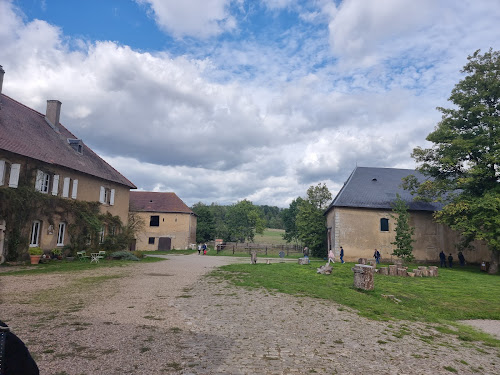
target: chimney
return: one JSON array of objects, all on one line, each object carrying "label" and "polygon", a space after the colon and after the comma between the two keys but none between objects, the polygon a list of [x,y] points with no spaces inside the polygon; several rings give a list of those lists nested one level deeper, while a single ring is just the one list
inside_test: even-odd
[{"label": "chimney", "polygon": [[48,123],[54,130],[58,131],[59,120],[60,118],[61,102],[57,100],[47,100],[47,106],[45,119]]},{"label": "chimney", "polygon": [[0,64],[0,95],[2,92],[3,80],[5,72],[3,69],[3,68]]}]

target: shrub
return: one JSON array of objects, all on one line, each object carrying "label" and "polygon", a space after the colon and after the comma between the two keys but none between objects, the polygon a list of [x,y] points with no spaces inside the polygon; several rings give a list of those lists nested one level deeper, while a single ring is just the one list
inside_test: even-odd
[{"label": "shrub", "polygon": [[109,256],[114,259],[130,260],[135,261],[139,261],[139,258],[132,253],[128,251],[116,251],[118,252],[114,252]]},{"label": "shrub", "polygon": [[142,251],[136,250],[137,251],[133,251],[133,255],[137,257],[139,259],[143,259],[145,255],[144,254]]},{"label": "shrub", "polygon": [[28,253],[31,255],[41,255],[43,254],[43,250],[39,247],[32,247],[28,249]]}]

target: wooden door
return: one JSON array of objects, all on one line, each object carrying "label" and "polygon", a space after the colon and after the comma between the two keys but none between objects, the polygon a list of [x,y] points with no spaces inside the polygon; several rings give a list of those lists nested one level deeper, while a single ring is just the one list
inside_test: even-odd
[{"label": "wooden door", "polygon": [[171,238],[169,237],[160,237],[159,239],[158,246],[158,250],[164,251],[171,250]]}]

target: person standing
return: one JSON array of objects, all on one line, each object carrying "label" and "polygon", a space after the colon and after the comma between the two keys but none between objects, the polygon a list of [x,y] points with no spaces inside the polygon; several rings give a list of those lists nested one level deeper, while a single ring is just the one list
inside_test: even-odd
[{"label": "person standing", "polygon": [[304,247],[303,251],[303,255],[304,257],[308,257],[309,255],[309,250],[307,246],[305,247]]},{"label": "person standing", "polygon": [[451,252],[448,257],[449,267],[452,268],[453,266],[453,258]]},{"label": "person standing", "polygon": [[442,251],[439,253],[440,263],[440,267],[444,267],[445,268],[447,267],[446,262],[446,257],[444,251]]},{"label": "person standing", "polygon": [[461,250],[460,252],[459,250],[458,257],[460,264],[461,267],[465,266],[465,259],[463,254]]},{"label": "person standing", "polygon": [[340,246],[340,260],[342,264],[345,263],[343,259],[344,255],[344,251],[342,246]]},{"label": "person standing", "polygon": [[374,252],[374,256],[376,263],[376,264],[380,264],[380,257],[381,257],[380,253],[376,248]]},{"label": "person standing", "polygon": [[198,244],[198,254],[201,255],[201,251],[202,245],[200,244]]},{"label": "person standing", "polygon": [[332,249],[331,248],[328,254],[328,264],[330,264],[330,260],[332,263],[335,263],[335,257],[334,253]]}]

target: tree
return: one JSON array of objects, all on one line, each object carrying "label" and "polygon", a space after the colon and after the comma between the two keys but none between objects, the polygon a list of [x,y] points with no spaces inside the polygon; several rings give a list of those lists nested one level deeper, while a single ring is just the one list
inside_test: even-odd
[{"label": "tree", "polygon": [[192,208],[193,212],[197,215],[196,242],[199,243],[203,243],[214,239],[215,231],[215,225],[214,216],[210,208],[204,204],[199,202],[194,204]]},{"label": "tree", "polygon": [[289,208],[282,210],[282,219],[285,231],[283,238],[289,243],[294,241],[297,246],[299,239],[298,231],[296,225],[296,219],[298,211],[299,206],[303,200],[300,196],[294,200],[290,203]]},{"label": "tree", "polygon": [[392,254],[406,262],[411,262],[414,258],[412,253],[413,249],[412,243],[416,241],[411,238],[414,234],[414,227],[410,226],[409,220],[410,216],[408,210],[408,206],[404,200],[397,194],[397,198],[393,205],[393,212],[397,215],[390,215],[391,217],[396,219],[396,226],[394,230],[396,233],[395,241],[391,243],[396,246]]},{"label": "tree", "polygon": [[265,228],[265,222],[261,215],[261,211],[248,200],[244,200],[228,207],[226,218],[226,224],[228,228],[230,240],[237,240],[244,243],[247,240],[253,242],[255,233],[259,233],[262,234]]},{"label": "tree", "polygon": [[313,256],[322,257],[326,256],[327,252],[327,235],[326,220],[324,214],[324,210],[329,202],[332,198],[331,194],[325,184],[315,186],[311,186],[307,192],[307,199],[303,200],[298,206],[298,212],[296,218],[296,224],[298,236],[305,245],[309,247]]},{"label": "tree", "polygon": [[444,202],[445,207],[433,215],[436,221],[446,224],[463,236],[462,246],[470,246],[472,240],[484,240],[492,253],[490,272],[497,273],[500,250],[500,92],[500,52],[490,50],[482,55],[479,49],[471,56],[461,72],[467,74],[454,88],[449,99],[454,105],[452,109],[438,108],[443,114],[442,119],[426,139],[435,145],[427,149],[415,148],[412,155],[420,165],[418,170],[430,178],[420,185],[415,177],[407,178],[404,184],[422,199]]}]

